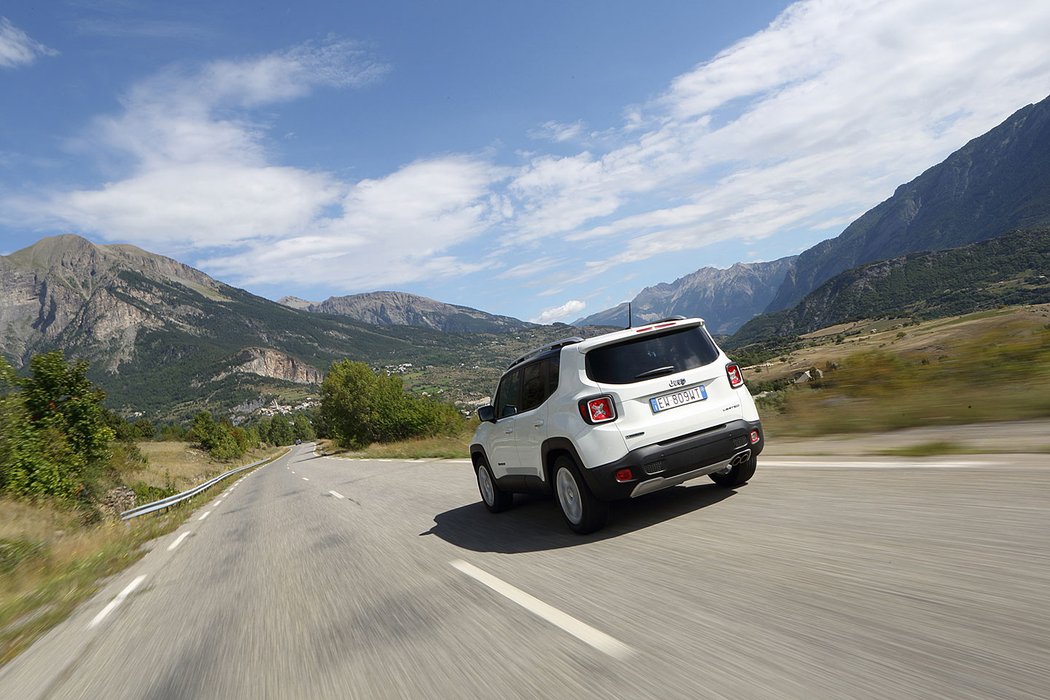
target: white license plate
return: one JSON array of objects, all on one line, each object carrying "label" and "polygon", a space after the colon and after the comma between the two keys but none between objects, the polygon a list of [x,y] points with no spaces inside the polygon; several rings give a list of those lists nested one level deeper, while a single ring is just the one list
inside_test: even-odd
[{"label": "white license plate", "polygon": [[704,385],[698,385],[698,386],[654,397],[649,400],[653,413],[655,413],[677,407],[705,400],[708,398]]}]

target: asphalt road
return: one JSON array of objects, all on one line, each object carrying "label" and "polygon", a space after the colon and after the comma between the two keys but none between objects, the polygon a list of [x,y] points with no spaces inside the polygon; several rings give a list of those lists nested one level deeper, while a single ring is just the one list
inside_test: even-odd
[{"label": "asphalt road", "polygon": [[491,516],[480,504],[469,464],[453,462],[372,462],[317,458],[303,445],[287,457],[258,470],[198,512],[63,624],[0,672],[0,698],[438,698],[1046,698],[1050,693],[1050,455],[1007,455],[921,459],[768,457],[750,484],[735,491],[720,490],[704,479],[613,508],[607,528],[588,537],[573,536],[563,525],[552,501],[521,497],[509,512]]}]

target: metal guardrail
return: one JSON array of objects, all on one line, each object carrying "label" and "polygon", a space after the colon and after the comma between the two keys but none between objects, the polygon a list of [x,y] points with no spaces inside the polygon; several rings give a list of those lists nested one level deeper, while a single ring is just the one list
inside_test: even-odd
[{"label": "metal guardrail", "polygon": [[206,490],[215,484],[235,474],[261,465],[277,458],[271,457],[240,467],[230,470],[213,478],[202,484],[181,493],[127,510],[120,514],[121,519],[126,521],[132,518],[165,509],[178,504]]}]

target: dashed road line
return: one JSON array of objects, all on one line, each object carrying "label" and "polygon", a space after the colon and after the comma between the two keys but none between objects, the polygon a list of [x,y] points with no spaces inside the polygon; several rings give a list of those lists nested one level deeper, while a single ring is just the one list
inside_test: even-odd
[{"label": "dashed road line", "polygon": [[329,493],[336,498],[341,500],[345,498],[345,496],[333,490],[330,490]]},{"label": "dashed road line", "polygon": [[144,574],[135,579],[122,591],[101,611],[95,616],[89,625],[89,629],[93,628],[99,624],[129,596],[142,582],[146,577]]},{"label": "dashed road line", "polygon": [[198,521],[202,521],[210,515],[212,511],[211,510],[204,512],[198,519]]},{"label": "dashed road line", "polygon": [[191,533],[188,531],[182,534],[174,541],[168,546],[167,550],[172,551],[178,547]]},{"label": "dashed road line", "polygon": [[453,567],[514,602],[536,615],[598,650],[618,660],[624,660],[635,654],[632,648],[612,637],[543,602],[527,593],[462,560],[450,562]]},{"label": "dashed road line", "polygon": [[310,480],[306,477],[302,477],[302,480],[307,481],[308,481]]}]

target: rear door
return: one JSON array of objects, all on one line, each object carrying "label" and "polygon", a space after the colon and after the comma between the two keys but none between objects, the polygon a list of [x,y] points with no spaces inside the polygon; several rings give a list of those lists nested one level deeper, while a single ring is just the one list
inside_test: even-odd
[{"label": "rear door", "polygon": [[519,416],[516,432],[520,473],[524,476],[543,477],[541,447],[548,434],[547,420],[548,404],[547,400],[557,387],[559,356],[555,355],[533,362],[522,368],[522,403],[523,411]]},{"label": "rear door", "polygon": [[599,384],[603,392],[613,395],[621,415],[615,424],[631,445],[650,444],[696,432],[740,418],[740,400],[736,390],[729,385],[724,358],[705,330],[699,324],[652,332],[617,343],[590,349],[586,357],[587,377]]}]

